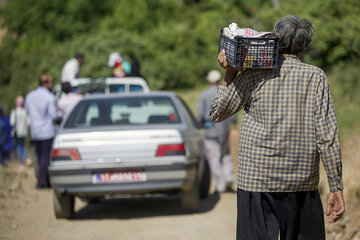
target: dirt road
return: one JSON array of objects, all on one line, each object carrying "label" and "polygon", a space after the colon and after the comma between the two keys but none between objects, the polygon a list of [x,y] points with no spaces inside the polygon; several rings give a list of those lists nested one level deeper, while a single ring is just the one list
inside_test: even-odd
[{"label": "dirt road", "polygon": [[41,240],[96,239],[100,240],[117,239],[129,239],[134,240],[159,239],[235,239],[236,205],[236,193],[224,193],[220,198],[212,195],[201,203],[201,212],[196,214],[187,214],[181,211],[177,199],[138,199],[134,200],[122,199],[113,199],[105,200],[99,203],[88,205],[80,200],[76,199],[76,213],[73,219],[67,220],[57,220],[54,216],[52,208],[52,190],[36,190],[33,170],[29,169],[22,173],[18,173],[16,169],[16,162],[14,161],[2,172],[4,184],[1,184],[0,193],[0,239],[32,239]]},{"label": "dirt road", "polygon": [[[196,214],[187,214],[181,211],[177,199],[142,199],[130,200],[126,199],[118,200],[106,200],[96,204],[88,205],[80,200],[76,199],[76,213],[73,219],[67,220],[57,220],[54,216],[52,208],[52,190],[36,190],[33,169],[27,169],[20,174],[17,170],[17,164],[14,159],[7,168],[0,168],[0,240],[20,240],[24,239],[35,240],[79,240],[86,239],[107,240],[111,239],[134,240],[189,240],[234,240],[236,224],[236,193],[223,193],[220,198],[212,195],[201,203],[201,212]],[[344,171],[347,206],[347,211],[342,220],[335,224],[326,224],[327,240],[337,240],[360,239],[360,192],[359,188],[360,152],[360,137],[343,147]],[[322,180],[320,184],[320,189],[327,193],[326,181]],[[325,204],[326,195],[321,196]]]}]

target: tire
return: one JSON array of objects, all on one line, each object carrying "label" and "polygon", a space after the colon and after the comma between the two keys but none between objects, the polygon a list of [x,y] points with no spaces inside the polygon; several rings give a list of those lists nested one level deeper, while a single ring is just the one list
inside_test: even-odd
[{"label": "tire", "polygon": [[86,197],[86,202],[89,204],[95,204],[100,202],[101,201],[101,197],[88,197],[87,199]]},{"label": "tire", "polygon": [[74,196],[68,195],[58,195],[54,190],[53,195],[53,205],[55,217],[59,219],[60,218],[69,218],[73,215],[74,211]]},{"label": "tire", "polygon": [[181,205],[184,211],[192,213],[197,212],[199,211],[200,203],[200,197],[199,186],[197,182],[197,180],[189,191],[185,191],[181,193]]},{"label": "tire", "polygon": [[211,181],[211,171],[207,160],[205,159],[203,175],[201,180],[200,187],[200,198],[203,199],[207,198],[209,194],[210,187]]}]

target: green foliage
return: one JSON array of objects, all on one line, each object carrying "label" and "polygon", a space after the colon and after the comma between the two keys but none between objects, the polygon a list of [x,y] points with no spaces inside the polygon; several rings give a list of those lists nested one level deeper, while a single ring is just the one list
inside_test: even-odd
[{"label": "green foliage", "polygon": [[341,135],[344,138],[360,130],[359,120],[360,118],[360,96],[358,93],[360,92],[359,71],[359,66],[360,62],[358,60],[357,62],[349,63],[342,62],[334,66],[327,76],[329,82],[337,117],[337,119]]},{"label": "green foliage", "polygon": [[360,57],[360,37],[358,33],[360,30],[360,2],[356,0],[345,0],[341,1],[333,0],[307,0],[301,1],[295,0],[281,1],[281,7],[268,9],[259,13],[255,18],[257,25],[263,25],[265,29],[272,29],[273,24],[280,17],[291,14],[297,15],[310,20],[315,25],[315,31],[312,43],[305,57],[307,61],[326,69],[343,61],[348,62],[357,61]]},{"label": "green foliage", "polygon": [[204,77],[210,69],[220,69],[216,60],[220,28],[236,21],[239,26],[254,28],[259,31],[271,31],[276,20],[284,15],[295,14],[313,21],[316,30],[311,47],[302,58],[306,62],[318,65],[328,72],[334,72],[335,85],[342,80],[340,96],[348,96],[347,101],[360,101],[356,96],[359,87],[357,77],[360,70],[356,67],[359,63],[360,43],[360,2],[356,0],[345,0],[341,1],[331,0],[256,0],[252,1],[236,0],[158,0],[109,0],[105,1],[97,0],[26,0],[11,0],[1,9],[2,27],[6,29],[7,33],[0,43],[0,105],[10,105],[17,94],[25,94],[36,86],[38,77],[43,73],[51,74],[56,82],[60,83],[60,75],[64,63],[79,51],[85,53],[85,61],[81,68],[80,77],[99,77],[108,76],[111,70],[107,65],[107,60],[110,53],[116,51],[130,61],[130,56],[136,56],[141,65],[141,71],[152,89],[164,90],[189,89],[206,84]]},{"label": "green foliage", "polygon": [[359,69],[360,61],[358,61],[350,64],[342,62],[334,66],[332,72],[332,76],[334,79],[333,83],[334,85],[334,94],[339,98],[339,102],[343,104],[350,102],[358,102],[360,108],[360,96],[359,92],[360,92]]},{"label": "green foliage", "polygon": [[314,7],[310,8],[309,17],[311,20],[313,17],[316,30],[313,44],[313,48],[317,49],[318,55],[322,60],[324,65],[333,65],[343,61],[353,61],[359,59],[360,55],[360,36],[357,34],[360,30],[360,2],[352,0],[337,1],[333,0],[327,0],[329,1],[316,2]]},{"label": "green foliage", "polygon": [[50,36],[53,40],[64,40],[72,37],[79,33],[88,31],[96,28],[97,23],[101,17],[111,12],[115,1],[110,0],[105,1],[97,0],[79,0],[75,1],[69,0],[29,0],[25,1],[21,0],[12,0],[7,2],[1,12],[3,16],[4,22],[3,24],[9,32],[14,33],[19,38],[23,37],[30,38],[40,35]]},{"label": "green foliage", "polygon": [[114,8],[113,15],[108,16],[108,18],[102,23],[102,28],[106,28],[110,30],[119,28],[124,29],[130,31],[141,33],[145,32],[152,28],[156,28],[157,25],[164,22],[175,19],[180,12],[178,10],[180,6],[176,1],[158,0],[159,1],[147,0],[121,0]]}]

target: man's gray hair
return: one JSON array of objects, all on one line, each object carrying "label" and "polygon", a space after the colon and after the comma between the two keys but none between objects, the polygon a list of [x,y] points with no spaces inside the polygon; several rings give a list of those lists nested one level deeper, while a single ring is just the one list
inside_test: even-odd
[{"label": "man's gray hair", "polygon": [[299,17],[294,15],[289,15],[279,19],[274,26],[274,32],[278,33],[279,37],[279,52],[285,54],[292,54],[299,55],[304,52],[311,42],[314,31],[314,27],[310,21]]}]

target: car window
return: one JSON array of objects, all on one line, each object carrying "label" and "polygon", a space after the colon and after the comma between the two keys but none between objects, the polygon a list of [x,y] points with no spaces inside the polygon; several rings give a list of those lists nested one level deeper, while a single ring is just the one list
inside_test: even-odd
[{"label": "car window", "polygon": [[141,85],[135,84],[130,84],[130,92],[143,92],[143,87]]},{"label": "car window", "polygon": [[96,126],[127,125],[141,125],[164,124],[175,124],[180,123],[180,117],[172,101],[169,97],[124,97],[120,98],[96,99],[90,99],[82,100],[75,108],[67,119],[64,125],[64,128],[76,128]]},{"label": "car window", "polygon": [[109,85],[110,94],[111,93],[124,93],[125,91],[125,85],[123,84],[113,84]]},{"label": "car window", "polygon": [[73,91],[71,91],[75,93],[78,92],[79,88],[78,85],[77,87],[73,87]]},{"label": "car window", "polygon": [[85,119],[86,123],[90,123],[90,121],[94,118],[98,118],[99,116],[99,105],[96,103],[91,103],[88,108],[86,112],[86,116]]}]

